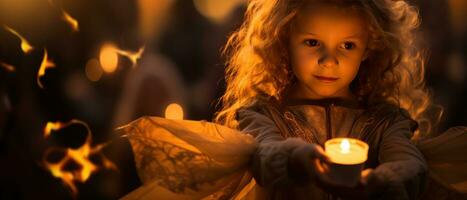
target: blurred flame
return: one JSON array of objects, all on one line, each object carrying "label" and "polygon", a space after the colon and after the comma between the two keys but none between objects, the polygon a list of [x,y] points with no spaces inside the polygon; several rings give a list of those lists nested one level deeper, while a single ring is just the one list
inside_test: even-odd
[{"label": "blurred flame", "polygon": [[119,49],[117,49],[117,53],[123,56],[126,56],[132,62],[132,66],[135,67],[138,59],[140,59],[145,49],[145,47],[143,46],[136,52],[127,51]]},{"label": "blurred flame", "polygon": [[50,136],[51,131],[56,131],[60,129],[64,126],[64,124],[60,122],[49,122],[46,125],[45,129],[44,127],[44,136],[46,139],[49,135]]},{"label": "blurred flame", "polygon": [[40,80],[41,77],[44,76],[47,68],[51,68],[55,67],[55,64],[50,60],[48,58],[47,50],[44,50],[44,54],[43,59],[40,66],[37,76],[37,82],[40,88],[43,88],[43,86]]},{"label": "blurred flame", "polygon": [[0,61],[0,66],[6,70],[6,71],[10,72],[14,72],[16,70],[14,66]]},{"label": "blurred flame", "polygon": [[32,51],[35,48],[33,47],[32,46],[28,41],[17,32],[9,27],[8,26],[4,26],[6,30],[10,32],[14,35],[18,37],[21,41],[21,48],[24,53],[28,53]]},{"label": "blurred flame", "polygon": [[[107,144],[100,144],[94,147],[91,146],[92,140],[92,134],[88,125],[84,122],[79,120],[74,119],[66,123],[58,122],[48,122],[44,129],[44,137],[48,137],[52,131],[56,131],[68,126],[75,124],[83,125],[87,130],[87,135],[85,143],[77,149],[67,148],[63,149],[61,148],[49,148],[45,153],[43,159],[44,164],[54,177],[59,178],[63,181],[65,185],[69,187],[73,195],[76,196],[78,192],[75,182],[77,181],[83,183],[95,172],[99,170],[99,166],[95,164],[90,160],[88,159],[93,155],[101,156],[103,168],[109,169],[118,170],[116,166],[99,151]],[[63,158],[58,163],[51,163],[46,159],[51,152],[64,149],[65,154]],[[64,170],[65,164],[71,161],[76,162],[80,167],[72,171],[68,171]]]},{"label": "blurred flame", "polygon": [[341,153],[346,154],[350,152],[350,143],[348,139],[343,139],[341,142],[340,146],[341,150]]},{"label": "blurred flame", "polygon": [[71,26],[73,31],[79,31],[79,28],[78,21],[69,15],[66,11],[62,10],[63,19]]},{"label": "blurred flame", "polygon": [[115,71],[117,67],[118,63],[118,55],[124,56],[128,58],[132,63],[132,66],[135,67],[137,63],[137,62],[141,57],[144,52],[145,48],[145,46],[141,47],[137,52],[133,52],[124,50],[117,48],[114,44],[110,43],[105,43],[101,48],[99,59],[103,70],[108,73],[111,73]]},{"label": "blurred flame", "polygon": [[166,107],[165,114],[165,118],[170,119],[177,119],[182,120],[184,116],[183,109],[179,104],[173,103]]},{"label": "blurred flame", "polygon": [[[75,31],[79,31],[79,24],[77,20],[75,19],[68,13],[62,8],[61,7],[57,9],[60,9],[62,14],[62,19],[71,26],[72,30]],[[57,7],[53,2],[53,0],[48,0],[49,4],[53,7]]]}]

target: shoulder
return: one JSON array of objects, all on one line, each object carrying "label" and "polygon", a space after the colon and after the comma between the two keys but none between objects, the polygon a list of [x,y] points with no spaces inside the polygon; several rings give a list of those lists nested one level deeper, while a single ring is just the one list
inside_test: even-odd
[{"label": "shoulder", "polygon": [[408,111],[394,104],[386,102],[382,102],[368,106],[367,110],[366,111],[367,115],[369,115],[373,117],[381,119],[388,120],[395,122],[403,120],[413,120],[410,115]]},{"label": "shoulder", "polygon": [[238,123],[237,129],[245,133],[251,134],[253,136],[259,141],[263,141],[267,138],[275,137],[277,139],[283,139],[282,134],[283,128],[278,112],[274,111],[273,105],[268,101],[264,99],[257,99],[250,104],[243,107],[237,110],[236,115],[236,119]]},{"label": "shoulder", "polygon": [[243,116],[247,115],[256,114],[267,116],[269,116],[269,111],[277,108],[276,103],[273,97],[267,96],[265,95],[261,95],[256,98],[247,104],[238,109],[236,113],[237,120],[243,118]]},{"label": "shoulder", "polygon": [[383,132],[394,126],[403,126],[413,132],[419,127],[416,121],[412,119],[408,111],[402,108],[397,105],[386,102],[374,103],[376,104],[369,105],[359,120],[360,130],[364,132],[375,132],[375,130],[380,130],[376,132]]},{"label": "shoulder", "polygon": [[249,104],[244,106],[236,111],[236,119],[238,123],[238,129],[242,130],[263,127],[267,127],[279,130],[283,133],[290,131],[282,116],[282,108],[280,103],[275,98],[266,96],[262,96],[257,98]]},{"label": "shoulder", "polygon": [[268,102],[270,100],[266,97],[262,96],[256,98],[247,104],[243,106],[236,111],[236,119],[239,123],[240,129],[243,125],[241,124],[250,123],[253,121],[268,121],[269,117],[268,116],[268,110],[271,107]]}]

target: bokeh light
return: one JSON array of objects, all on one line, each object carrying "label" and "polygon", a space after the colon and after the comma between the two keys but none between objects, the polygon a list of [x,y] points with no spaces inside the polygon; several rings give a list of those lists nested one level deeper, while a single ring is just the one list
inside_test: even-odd
[{"label": "bokeh light", "polygon": [[90,59],[87,63],[85,68],[85,72],[86,76],[89,80],[94,82],[100,80],[101,76],[102,76],[103,72],[98,60],[96,59]]},{"label": "bokeh light", "polygon": [[118,65],[118,56],[117,51],[115,45],[114,45],[110,43],[105,43],[101,48],[99,58],[100,63],[104,72],[109,73],[113,73],[116,69]]},{"label": "bokeh light", "polygon": [[234,9],[240,4],[246,2],[243,0],[194,0],[194,4],[199,13],[213,22],[217,24],[220,24],[226,21]]},{"label": "bokeh light", "polygon": [[165,111],[165,118],[170,119],[183,119],[183,109],[179,104],[173,103],[168,105]]}]

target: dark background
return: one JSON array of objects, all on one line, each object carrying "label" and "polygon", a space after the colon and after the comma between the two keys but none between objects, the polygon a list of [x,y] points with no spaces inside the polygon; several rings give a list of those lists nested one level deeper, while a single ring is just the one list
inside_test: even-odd
[{"label": "dark background", "polygon": [[[144,5],[145,0],[56,0],[53,7],[45,0],[0,0],[0,24],[9,26],[26,38],[35,48],[30,54],[21,52],[19,39],[1,27],[0,32],[0,61],[15,66],[14,73],[0,67],[0,199],[68,199],[73,197],[60,179],[55,178],[47,171],[42,162],[45,151],[51,147],[81,147],[86,137],[86,131],[83,126],[73,125],[56,132],[44,139],[43,129],[48,121],[66,122],[72,119],[79,119],[88,123],[92,131],[93,144],[110,143],[103,151],[119,167],[119,171],[104,169],[97,171],[84,183],[77,183],[78,199],[116,199],[136,188],[140,183],[134,170],[128,144],[117,137],[115,128],[143,115],[164,116],[164,109],[170,103],[178,103],[183,107],[186,119],[198,120],[202,119],[211,120],[216,108],[216,101],[224,90],[223,74],[224,66],[220,51],[230,33],[240,25],[245,6],[242,0],[238,0],[226,17],[213,20],[205,15],[196,5],[206,5],[217,1],[216,9],[222,10],[220,6],[236,0],[154,0],[154,8],[161,8],[163,4],[169,6],[158,16],[163,23],[157,22],[157,30],[148,36],[140,36],[139,25],[141,7],[152,8]],[[439,130],[458,125],[467,125],[467,108],[464,104],[467,100],[467,45],[466,0],[433,1],[413,0],[413,4],[419,6],[422,19],[419,42],[428,52],[426,81],[433,92],[435,102],[443,106],[445,111]],[[127,58],[120,56],[118,67],[113,73],[103,73],[99,80],[92,81],[86,77],[85,67],[90,59],[99,58],[99,49],[105,42],[112,42],[122,49],[136,51],[145,44],[146,50],[135,69]],[[36,76],[45,48],[57,68],[48,69],[41,79],[45,89],[38,88]],[[60,7],[80,22],[80,31],[74,32],[60,19]],[[66,165],[67,170],[80,169],[74,162]],[[92,159],[99,164],[99,158]]]}]

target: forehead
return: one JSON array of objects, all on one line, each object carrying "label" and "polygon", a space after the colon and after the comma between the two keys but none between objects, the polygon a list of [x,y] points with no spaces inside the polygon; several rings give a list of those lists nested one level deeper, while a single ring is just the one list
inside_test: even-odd
[{"label": "forehead", "polygon": [[358,9],[348,7],[344,7],[326,3],[314,2],[316,3],[310,3],[302,8],[299,12],[292,26],[294,30],[303,33],[312,33],[318,35],[344,35],[348,36],[353,35],[365,35],[368,31],[368,25],[364,15],[360,13]]}]

